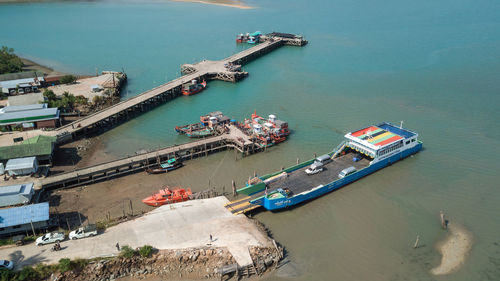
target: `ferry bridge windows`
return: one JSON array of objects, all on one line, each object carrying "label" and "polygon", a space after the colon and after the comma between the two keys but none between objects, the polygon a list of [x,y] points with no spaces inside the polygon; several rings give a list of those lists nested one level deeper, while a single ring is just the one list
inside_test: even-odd
[{"label": "ferry bridge windows", "polygon": [[406,145],[410,144],[410,140],[409,140],[405,142]]},{"label": "ferry bridge windows", "polygon": [[411,142],[415,142],[415,139],[412,139]]},{"label": "ferry bridge windows", "polygon": [[389,146],[391,147],[386,148],[383,150],[379,152],[379,156],[381,156],[391,152],[402,147],[403,146],[403,142],[401,141],[394,145]]}]

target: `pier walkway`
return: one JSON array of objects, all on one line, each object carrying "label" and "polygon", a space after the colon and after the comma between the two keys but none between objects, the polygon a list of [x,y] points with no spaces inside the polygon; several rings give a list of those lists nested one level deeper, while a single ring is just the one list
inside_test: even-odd
[{"label": "pier walkway", "polygon": [[63,173],[50,176],[40,180],[35,189],[45,188],[43,189],[66,188],[84,185],[135,172],[144,171],[148,168],[157,166],[158,164],[175,157],[181,160],[187,160],[205,156],[211,153],[232,148],[238,151],[244,155],[248,155],[265,149],[255,143],[239,129],[235,126],[229,125],[229,132],[221,135],[210,137],[187,143],[159,149],[155,151],[147,152],[132,156]]},{"label": "pier walkway", "polygon": [[170,100],[180,95],[182,90],[183,85],[195,79],[199,81],[204,80],[220,80],[232,82],[236,82],[245,77],[248,73],[241,70],[242,65],[282,46],[287,45],[302,46],[308,43],[306,40],[297,38],[293,39],[274,36],[275,37],[263,37],[263,42],[259,44],[219,61],[212,61],[206,60],[193,64],[185,64],[181,66],[181,71],[184,75],[178,78],[100,111],[85,117],[52,131],[42,132],[44,134],[58,137],[58,143],[71,141],[80,135],[84,135],[92,131],[103,131],[127,120],[160,104]]}]

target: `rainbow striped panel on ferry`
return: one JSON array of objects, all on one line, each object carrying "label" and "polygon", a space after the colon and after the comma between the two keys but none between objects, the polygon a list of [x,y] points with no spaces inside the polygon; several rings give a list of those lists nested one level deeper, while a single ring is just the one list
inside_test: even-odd
[{"label": "rainbow striped panel on ferry", "polygon": [[378,146],[382,146],[396,141],[401,139],[403,138],[397,135],[393,135],[393,136],[389,138],[374,144],[374,145]]},{"label": "rainbow striped panel on ferry", "polygon": [[364,129],[351,133],[352,136],[360,138],[361,137],[369,132],[374,131],[380,129],[380,128],[374,126],[370,126],[370,127]]}]

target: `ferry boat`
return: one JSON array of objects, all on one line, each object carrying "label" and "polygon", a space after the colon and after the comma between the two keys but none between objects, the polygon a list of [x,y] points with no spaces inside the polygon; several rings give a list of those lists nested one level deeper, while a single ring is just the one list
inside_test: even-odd
[{"label": "ferry boat", "polygon": [[[369,126],[346,134],[343,142],[334,150],[327,154],[291,167],[282,171],[251,179],[249,185],[237,191],[249,196],[247,200],[249,204],[240,204],[250,209],[256,206],[262,206],[268,210],[278,210],[289,207],[311,200],[342,187],[363,177],[416,153],[422,149],[422,142],[418,140],[418,134],[402,127],[385,122],[374,126]],[[236,210],[232,213],[244,212],[245,210]]]},{"label": "ferry boat", "polygon": [[150,206],[156,207],[162,205],[180,202],[187,201],[192,194],[190,189],[177,188],[172,190],[170,190],[168,186],[157,193],[142,200],[142,202]]},{"label": "ferry boat", "polygon": [[196,79],[195,79],[190,82],[192,83],[188,85],[182,89],[182,94],[188,96],[196,94],[200,92],[205,89],[207,85],[206,81],[204,81],[200,83],[198,83]]},{"label": "ferry boat", "polygon": [[183,166],[183,163],[175,158],[171,158],[173,159],[170,159],[166,162],[160,164],[158,168],[151,169],[147,169],[146,172],[149,174],[156,174],[165,173],[179,168]]}]

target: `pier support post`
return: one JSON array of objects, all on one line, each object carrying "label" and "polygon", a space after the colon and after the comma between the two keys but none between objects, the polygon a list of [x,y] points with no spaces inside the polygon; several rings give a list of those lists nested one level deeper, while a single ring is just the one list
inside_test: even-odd
[{"label": "pier support post", "polygon": [[236,181],[232,180],[232,187],[233,193],[233,197],[237,196],[237,191],[236,187],[235,182]]},{"label": "pier support post", "polygon": [[418,247],[419,239],[419,235],[417,235],[416,241],[413,248],[416,249]]},{"label": "pier support post", "polygon": [[296,162],[297,166],[298,165],[300,161],[299,157],[297,157]]}]

